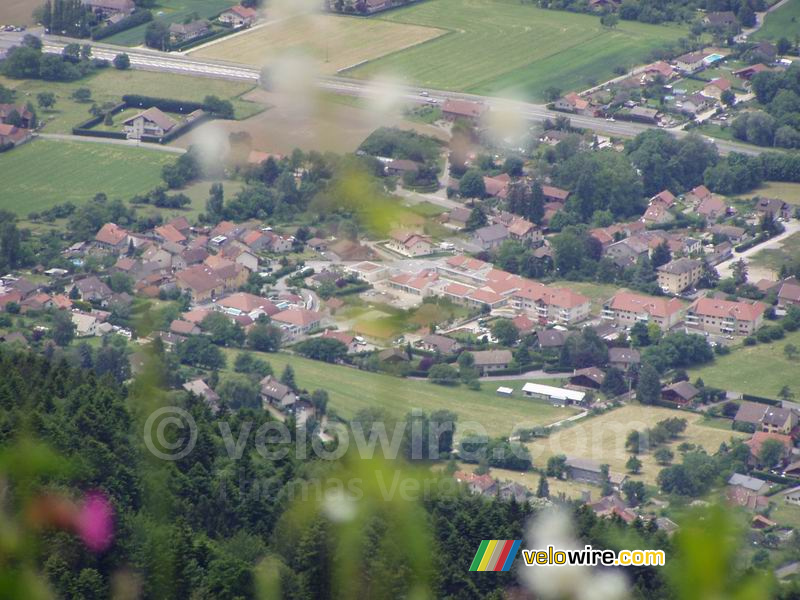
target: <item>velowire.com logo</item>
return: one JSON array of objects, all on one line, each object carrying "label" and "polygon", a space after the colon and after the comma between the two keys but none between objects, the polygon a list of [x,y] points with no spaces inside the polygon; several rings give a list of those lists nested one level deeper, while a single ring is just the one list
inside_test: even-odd
[{"label": "velowire.com logo", "polygon": [[521,540],[483,540],[481,543],[471,564],[470,571],[509,571],[519,550]]}]

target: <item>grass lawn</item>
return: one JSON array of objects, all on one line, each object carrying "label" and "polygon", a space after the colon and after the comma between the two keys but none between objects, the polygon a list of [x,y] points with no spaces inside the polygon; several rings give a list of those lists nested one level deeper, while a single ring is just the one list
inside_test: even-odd
[{"label": "grass lawn", "polygon": [[762,196],[770,198],[776,198],[781,199],[790,204],[800,205],[800,183],[778,182],[767,182],[756,189],[740,197],[749,199],[755,196]]},{"label": "grass lawn", "polygon": [[[502,384],[519,389],[524,382],[484,382],[480,391],[469,390],[464,387],[449,387],[436,385],[423,381],[404,379],[389,375],[367,372],[280,353],[276,354],[254,353],[269,362],[278,376],[288,363],[293,367],[298,385],[308,390],[325,389],[330,393],[330,408],[343,418],[349,419],[359,410],[367,408],[382,408],[395,417],[402,417],[413,408],[418,408],[427,413],[441,409],[451,410],[459,415],[458,436],[464,433],[462,426],[469,422],[479,424],[491,435],[510,435],[513,430],[522,425],[547,425],[574,414],[574,410],[554,407],[547,403],[521,398],[504,398],[496,396],[495,389]],[[236,354],[237,350],[225,350],[231,368]]]},{"label": "grass lawn", "polygon": [[779,272],[781,265],[800,257],[800,233],[795,233],[782,240],[779,248],[770,248],[764,249],[754,254],[750,260],[754,265],[759,266],[766,267],[776,272]]},{"label": "grass lawn", "polygon": [[347,72],[354,77],[369,78],[381,73],[403,77],[418,84],[435,88],[458,90],[482,94],[506,93],[515,97],[542,99],[545,88],[556,87],[563,91],[584,88],[612,77],[614,66],[628,67],[644,62],[652,49],[685,35],[684,28],[647,25],[625,20],[613,29],[602,27],[597,16],[542,9],[513,0],[438,0],[412,5],[387,13],[379,19],[391,22],[449,29],[449,34],[412,48],[377,59]]},{"label": "grass lawn", "polygon": [[800,1],[796,0],[791,0],[773,12],[769,13],[766,17],[765,23],[757,32],[752,35],[752,39],[767,39],[776,40],[784,36],[793,42],[798,32],[798,20],[800,20]]},{"label": "grass lawn", "polygon": [[463,306],[452,304],[424,303],[412,310],[403,310],[383,304],[366,307],[356,307],[338,316],[353,320],[352,328],[356,333],[372,338],[382,340],[392,339],[403,333],[416,331],[434,323],[438,325],[448,323],[458,319],[464,318],[469,315],[469,310]]},{"label": "grass lawn", "polygon": [[20,26],[23,25],[33,25],[34,21],[32,17],[33,10],[43,4],[36,0],[3,0],[0,3],[0,24],[4,25],[8,24]]},{"label": "grass lawn", "polygon": [[161,182],[161,168],[177,159],[173,154],[125,146],[97,143],[36,140],[0,155],[0,168],[3,184],[0,188],[0,209],[9,210],[23,216],[33,211],[39,211],[58,203],[69,201],[76,203],[86,202],[99,192],[104,192],[111,198],[128,199],[137,193],[149,191]]},{"label": "grass lawn", "polygon": [[395,23],[376,18],[364,19],[326,14],[311,14],[298,16],[266,26],[228,40],[224,40],[192,53],[196,56],[229,60],[257,66],[261,66],[281,57],[298,55],[314,61],[316,68],[323,74],[332,75],[343,69],[420,44],[447,33],[433,25],[425,26]]},{"label": "grass lawn", "polygon": [[17,101],[30,101],[36,106],[36,94],[45,91],[55,92],[57,98],[55,108],[49,111],[38,110],[40,120],[46,121],[44,132],[49,133],[71,133],[72,128],[91,117],[89,110],[92,103],[76,103],[71,97],[74,90],[83,87],[89,88],[92,92],[93,103],[119,103],[123,94],[137,94],[155,96],[166,96],[189,101],[202,101],[208,94],[232,100],[237,118],[243,119],[254,115],[264,109],[262,105],[242,100],[238,97],[251,90],[253,86],[245,83],[135,70],[121,71],[111,68],[99,71],[91,76],[78,81],[65,83],[36,80],[13,80],[0,76],[0,83],[17,91]]},{"label": "grass lawn", "polygon": [[[164,21],[168,23],[181,23],[197,14],[197,18],[208,19],[215,17],[233,3],[229,0],[159,0],[156,6],[149,9],[153,14],[154,19]],[[110,36],[102,40],[104,43],[129,46],[138,46],[144,44],[144,37],[147,23]]]},{"label": "grass lawn", "polygon": [[[628,433],[633,429],[642,430],[664,419],[675,417],[685,418],[689,424],[683,436],[670,445],[678,460],[677,445],[683,441],[700,445],[710,452],[716,451],[721,442],[729,440],[733,436],[745,437],[744,434],[708,427],[698,423],[703,417],[697,414],[665,408],[631,404],[611,411],[596,417],[587,418],[570,427],[544,438],[528,443],[535,465],[543,465],[550,456],[564,454],[570,457],[582,457],[609,464],[612,471],[626,473],[625,464],[630,455],[625,449],[625,441]],[[662,467],[657,465],[652,452],[638,456],[644,465],[639,476],[645,483],[654,484],[658,473]]]},{"label": "grass lawn", "polygon": [[800,331],[787,334],[783,339],[767,344],[760,344],[750,347],[742,346],[735,349],[727,356],[716,357],[713,363],[700,369],[693,369],[690,373],[691,381],[700,376],[706,384],[728,390],[775,398],[783,385],[789,385],[796,393],[800,393],[800,362],[787,359],[783,351],[784,346],[789,343],[800,346]]},{"label": "grass lawn", "polygon": [[[601,495],[601,488],[587,483],[570,480],[564,480],[548,477],[547,479],[550,497],[556,499],[561,493],[568,499],[581,499],[583,491],[589,491],[593,501],[598,499]],[[505,469],[491,468],[489,474],[501,481],[513,481],[528,488],[532,494],[536,494],[541,474],[534,472],[521,472]],[[478,465],[460,462],[459,469],[468,472],[474,472]]]}]

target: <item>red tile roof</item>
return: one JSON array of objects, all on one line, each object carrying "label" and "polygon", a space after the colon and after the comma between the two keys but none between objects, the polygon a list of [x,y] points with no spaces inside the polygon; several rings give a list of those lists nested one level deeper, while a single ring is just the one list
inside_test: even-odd
[{"label": "red tile roof", "polygon": [[682,310],[683,304],[678,300],[674,298],[666,298],[646,296],[629,292],[618,292],[612,299],[609,305],[611,309],[637,313],[646,313],[659,318],[666,318]]},{"label": "red tile roof", "polygon": [[767,308],[766,304],[758,301],[752,303],[739,301],[739,302],[732,301],[707,297],[697,299],[690,307],[690,311],[696,314],[701,315],[720,318],[732,318],[743,321],[755,321]]}]

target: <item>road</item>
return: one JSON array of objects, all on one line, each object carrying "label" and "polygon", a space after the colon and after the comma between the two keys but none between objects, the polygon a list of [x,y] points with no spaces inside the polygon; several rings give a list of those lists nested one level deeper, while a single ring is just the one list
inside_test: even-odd
[{"label": "road", "polygon": [[[751,256],[765,249],[775,248],[779,247],[786,238],[800,231],[800,220],[792,219],[788,222],[784,223],[785,231],[763,243],[759,244],[740,253],[734,253],[733,257],[723,262],[716,266],[717,271],[722,279],[732,276],[732,265],[740,259],[744,259],[746,263]],[[754,273],[749,273],[750,279],[754,281],[758,279]]]},{"label": "road", "polygon": [[[123,47],[91,41],[94,57],[111,60],[119,53],[128,53],[132,68],[257,83],[260,75],[259,69],[225,61],[202,59],[148,49]],[[540,122],[546,119],[553,119],[566,114],[550,110],[544,105],[442,90],[403,86],[397,86],[397,97],[409,102],[424,103],[433,100],[441,102],[447,99],[460,99],[486,103],[495,111],[512,111],[530,122]],[[632,137],[654,127],[646,124],[610,120],[580,115],[569,115],[573,126],[584,128],[619,137]],[[322,90],[339,94],[363,97],[376,97],[386,93],[385,88],[374,85],[370,82],[340,77],[320,77],[317,84]],[[762,150],[750,146],[722,140],[716,140],[717,147],[723,154],[734,151],[748,154],[757,154]],[[44,48],[46,52],[59,53],[65,45],[77,41],[70,38],[44,35]],[[0,37],[0,48],[7,48],[19,43],[24,33],[1,32]],[[666,131],[677,137],[689,135],[680,129]],[[88,43],[85,39],[79,43]]]}]

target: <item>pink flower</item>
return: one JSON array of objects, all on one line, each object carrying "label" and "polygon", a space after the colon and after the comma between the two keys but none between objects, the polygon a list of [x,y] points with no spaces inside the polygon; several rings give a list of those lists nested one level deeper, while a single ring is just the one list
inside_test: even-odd
[{"label": "pink flower", "polygon": [[113,509],[106,496],[99,492],[89,492],[86,497],[75,519],[74,525],[77,533],[89,549],[94,552],[101,552],[108,548],[113,538]]}]

